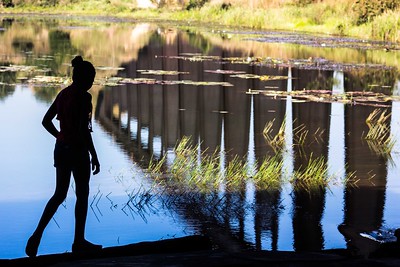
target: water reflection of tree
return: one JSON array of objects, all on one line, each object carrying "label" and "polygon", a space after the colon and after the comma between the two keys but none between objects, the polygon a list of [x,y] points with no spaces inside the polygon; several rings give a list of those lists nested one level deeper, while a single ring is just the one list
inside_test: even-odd
[{"label": "water reflection of tree", "polygon": [[[50,30],[48,37],[49,38],[50,54],[48,60],[44,59],[46,67],[52,70],[47,74],[53,76],[66,75],[65,70],[64,64],[69,61],[72,55],[77,53],[79,51],[71,44],[70,33],[58,30]],[[34,86],[35,98],[39,100],[44,102],[49,103],[53,100],[61,88],[61,86]],[[26,64],[38,65],[36,66],[42,67],[44,63],[34,58],[27,58]]]},{"label": "water reflection of tree", "polygon": [[5,30],[0,31],[0,35],[4,34],[6,29],[10,28],[14,21],[14,19],[12,18],[4,18],[0,19],[0,27]]},{"label": "water reflection of tree", "polygon": [[191,31],[187,31],[188,37],[189,38],[188,43],[192,46],[199,49],[203,54],[207,54],[212,48],[213,47],[210,41],[203,36]]},{"label": "water reflection of tree", "polygon": [[366,68],[364,69],[345,72],[345,85],[346,91],[370,91],[382,93],[389,95],[393,94],[392,93],[393,87],[399,77],[398,71],[394,68],[386,70],[378,69],[370,69]]},{"label": "water reflection of tree", "polygon": [[3,100],[14,93],[15,89],[15,86],[13,85],[16,81],[16,73],[14,72],[0,72],[0,100]]},{"label": "water reflection of tree", "polygon": [[34,95],[37,100],[47,103],[51,103],[53,101],[57,94],[61,89],[59,86],[35,86],[34,89],[35,94]]},{"label": "water reflection of tree", "polygon": [[78,53],[80,51],[72,44],[70,34],[71,33],[59,30],[51,30],[48,37],[49,39],[49,44],[51,51],[51,55],[53,56],[53,60],[50,61],[48,66],[54,74],[53,75],[66,74],[62,72],[60,74],[60,67],[64,64],[69,62],[72,56]]}]

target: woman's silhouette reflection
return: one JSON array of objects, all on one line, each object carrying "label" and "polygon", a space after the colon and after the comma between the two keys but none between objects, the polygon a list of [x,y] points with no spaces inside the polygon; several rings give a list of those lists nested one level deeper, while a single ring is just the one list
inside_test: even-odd
[{"label": "woman's silhouette reflection", "polygon": [[[83,60],[81,56],[76,56],[72,61],[73,71],[72,84],[61,91],[56,98],[44,116],[42,123],[45,129],[56,138],[56,143],[54,151],[54,165],[56,168],[56,185],[55,192],[46,205],[37,227],[32,235],[28,240],[25,252],[29,257],[35,257],[37,253],[39,244],[43,233],[46,227],[61,203],[65,200],[70,182],[71,175],[72,173],[75,181],[76,200],[75,213],[75,231],[74,242],[71,248],[73,252],[83,252],[96,251],[102,249],[101,245],[96,245],[89,242],[85,239],[85,228],[88,206],[90,167],[92,167],[93,174],[97,174],[100,170],[100,166],[91,135],[92,126],[91,121],[92,105],[91,101],[92,97],[87,91],[92,87],[96,73],[95,69],[91,63]],[[56,117],[60,123],[60,131],[56,128],[52,121]]]}]

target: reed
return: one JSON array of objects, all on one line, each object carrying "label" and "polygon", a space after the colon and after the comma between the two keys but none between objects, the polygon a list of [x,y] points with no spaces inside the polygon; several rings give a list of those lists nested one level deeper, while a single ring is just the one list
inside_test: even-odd
[{"label": "reed", "polygon": [[227,186],[228,187],[236,187],[241,185],[249,178],[248,173],[249,175],[249,167],[247,162],[243,159],[235,155],[233,159],[229,161],[226,168],[225,169],[224,174]]},{"label": "reed", "polygon": [[285,143],[285,135],[286,121],[286,117],[285,117],[276,135],[273,135],[272,133],[274,129],[274,125],[275,119],[271,121],[267,122],[263,130],[263,135],[268,144],[273,148],[275,152],[281,151],[284,147]]},{"label": "reed", "polygon": [[294,171],[290,180],[295,190],[303,189],[308,190],[316,188],[321,188],[329,186],[329,181],[333,180],[334,176],[330,176],[328,172],[328,166],[326,160],[323,156],[313,158],[313,154],[311,154],[306,166],[301,166],[296,170]]},{"label": "reed", "polygon": [[300,125],[294,128],[293,131],[293,140],[295,145],[303,146],[305,144],[309,131],[305,125],[304,124],[300,124]]},{"label": "reed", "polygon": [[[265,157],[261,162],[256,162],[254,166],[250,166],[246,159],[236,155],[227,162],[226,166],[221,165],[221,151],[217,149],[211,153],[209,151],[199,152],[199,146],[192,145],[189,137],[184,137],[175,148],[175,157],[172,163],[167,167],[159,167],[162,164],[166,165],[165,157],[156,164],[151,164],[149,172],[162,187],[171,187],[178,192],[186,193],[191,192],[206,194],[218,192],[224,186],[226,191],[235,192],[240,190],[248,181],[253,182],[256,188],[261,190],[276,189],[281,188],[282,184],[288,182],[292,184],[294,190],[304,190],[309,191],[318,188],[328,188],[333,183],[341,182],[347,185],[356,185],[358,180],[357,176],[351,172],[347,172],[346,176],[341,180],[335,179],[339,176],[334,174],[329,174],[328,169],[327,160],[322,156],[316,157],[312,154],[308,155],[308,159],[306,164],[298,168],[289,174],[284,166],[284,161],[281,153]],[[303,132],[303,137],[308,132],[302,124],[299,131]],[[316,130],[317,134],[322,130]]]},{"label": "reed", "polygon": [[395,144],[395,140],[391,134],[389,126],[390,124],[388,120],[390,119],[391,115],[390,113],[388,114],[380,109],[376,109],[370,113],[366,120],[366,123],[369,129],[365,136],[363,135],[364,139],[366,140],[368,145],[373,152],[386,158],[391,159],[391,153]]},{"label": "reed", "polygon": [[166,154],[160,159],[161,160],[156,161],[152,158],[154,157],[152,156],[148,165],[147,172],[148,172],[152,175],[151,176],[158,178],[163,175],[163,167],[165,164],[167,159]]},{"label": "reed", "polygon": [[263,190],[264,189],[276,189],[280,187],[282,183],[283,160],[279,154],[274,156],[269,156],[264,159],[259,167],[255,172],[252,178],[255,184],[256,188]]},{"label": "reed", "polygon": [[360,180],[356,175],[356,171],[352,171],[354,172],[348,172],[345,176],[343,180],[343,184],[344,184],[351,187],[357,187],[357,185]]}]

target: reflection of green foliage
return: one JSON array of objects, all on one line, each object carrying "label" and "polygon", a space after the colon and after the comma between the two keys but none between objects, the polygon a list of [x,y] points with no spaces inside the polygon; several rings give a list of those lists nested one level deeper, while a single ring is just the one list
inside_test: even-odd
[{"label": "reflection of green foliage", "polygon": [[189,43],[191,46],[199,48],[202,52],[202,53],[206,54],[211,50],[212,46],[211,42],[200,35],[194,32],[192,32],[188,31]]},{"label": "reflection of green foliage", "polygon": [[3,100],[14,92],[15,88],[12,86],[9,85],[15,83],[16,79],[16,73],[14,72],[1,72],[0,75],[0,100]]},{"label": "reflection of green foliage", "polygon": [[34,87],[35,94],[35,98],[39,100],[47,103],[51,103],[59,91],[60,88],[57,85],[56,87],[50,86],[46,86],[42,87]]},{"label": "reflection of green foliage", "polygon": [[395,83],[398,76],[397,69],[384,70],[368,69],[361,69],[345,73],[345,87],[347,91],[367,91],[367,90],[375,92],[383,93],[388,95],[392,95],[393,86]]},{"label": "reflection of green foliage", "polygon": [[330,90],[333,86],[335,83],[335,82],[334,78],[330,77],[323,76],[319,76],[318,79],[316,79],[307,84],[305,89],[310,90]]},{"label": "reflection of green foliage", "polygon": [[149,41],[149,43],[153,44],[157,44],[161,45],[164,44],[162,36],[156,32],[155,32],[150,36]]},{"label": "reflection of green foliage", "polygon": [[25,52],[32,51],[34,47],[34,45],[32,41],[26,38],[21,38],[15,38],[12,43],[13,48],[18,52]]},{"label": "reflection of green foliage", "polygon": [[[15,19],[9,18],[4,18],[0,20],[0,27],[4,29],[6,29],[10,28],[14,20]],[[0,31],[0,34],[6,32],[4,31]]]},{"label": "reflection of green foliage", "polygon": [[[31,66],[37,66],[42,69],[44,64],[47,68],[51,70],[49,75],[59,75],[65,73],[61,73],[60,69],[63,64],[71,59],[71,55],[77,54],[78,50],[73,46],[72,46],[69,33],[58,30],[49,30],[49,45],[51,50],[49,55],[44,56],[39,58],[35,57],[27,57],[25,64]],[[19,51],[30,51],[33,47],[33,43],[27,40],[22,39],[18,39],[13,41],[13,46],[19,49]],[[53,26],[58,26],[52,24],[52,21],[49,21],[49,25],[44,26],[46,27]],[[39,23],[34,25],[37,27],[42,27]]]},{"label": "reflection of green foliage", "polygon": [[0,85],[0,101],[5,99],[7,97],[13,94],[15,88],[11,86],[7,85]]},{"label": "reflection of green foliage", "polygon": [[78,53],[78,51],[71,43],[70,34],[59,30],[49,31],[49,43],[51,50],[51,52],[54,56],[54,60],[50,61],[48,66],[51,68],[54,73],[52,74],[58,75],[60,66],[65,62],[68,62],[71,56]]}]

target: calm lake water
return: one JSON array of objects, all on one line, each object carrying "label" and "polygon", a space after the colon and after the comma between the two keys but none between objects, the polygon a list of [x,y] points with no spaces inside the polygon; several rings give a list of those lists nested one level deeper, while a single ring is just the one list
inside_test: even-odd
[{"label": "calm lake water", "polygon": [[[91,89],[95,111],[93,136],[102,166],[101,173],[92,177],[87,228],[87,238],[106,247],[197,234],[219,233],[236,243],[259,249],[309,251],[345,247],[349,245],[337,228],[344,223],[356,232],[367,233],[380,230],[386,239],[391,239],[393,229],[400,227],[399,135],[400,107],[397,97],[400,85],[397,67],[400,60],[399,50],[384,50],[392,44],[371,43],[352,39],[334,39],[325,37],[272,32],[239,32],[230,30],[107,20],[74,18],[64,19],[50,18],[0,17],[0,66],[0,184],[0,258],[23,257],[26,242],[36,225],[46,202],[53,192],[55,183],[52,154],[55,140],[41,126],[42,118],[58,91],[69,83],[70,61],[76,53],[93,62],[97,69],[96,85]],[[321,157],[328,166],[328,175],[335,177],[327,186],[295,190],[295,184],[284,180],[276,187],[262,188],[250,179],[232,187],[221,185],[217,191],[173,192],[154,180],[146,170],[149,162],[167,156],[167,165],[174,161],[174,146],[185,136],[191,136],[200,156],[205,151],[219,151],[223,167],[238,158],[257,169],[265,157],[277,154],[263,134],[265,124],[274,121],[271,135],[275,135],[284,121],[285,144],[277,152],[283,160],[282,176],[289,176],[306,165],[311,157]],[[74,226],[74,187],[73,183],[65,204],[60,207],[45,233],[38,254],[60,253],[71,250]],[[395,144],[390,153],[380,153],[380,145],[373,145],[364,138],[369,129],[365,119],[376,109],[390,115],[384,124]],[[364,92],[385,94],[385,99],[363,94],[359,97],[348,92]],[[287,93],[302,89],[310,90],[303,99]],[[302,128],[307,130],[303,144],[296,138],[296,130]],[[358,181],[355,185],[345,180],[345,176],[353,173]],[[346,96],[346,104],[333,100],[332,95],[338,100]]]}]

